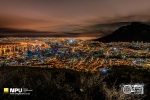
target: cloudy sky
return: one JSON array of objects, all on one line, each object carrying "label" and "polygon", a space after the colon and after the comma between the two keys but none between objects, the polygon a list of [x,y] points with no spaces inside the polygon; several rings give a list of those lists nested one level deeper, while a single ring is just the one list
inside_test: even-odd
[{"label": "cloudy sky", "polygon": [[[68,32],[67,35],[76,34],[76,33],[80,36],[89,36],[93,34],[93,36],[101,36],[112,33],[111,32],[111,31],[117,29],[121,23],[128,24],[126,23],[135,21],[146,22],[150,22],[150,8],[149,3],[150,5],[150,0],[0,0],[0,28],[8,28],[23,29],[27,29],[39,31],[48,31],[53,32],[60,34],[67,34],[64,32]],[[54,34],[55,33],[50,33],[50,34]]]}]

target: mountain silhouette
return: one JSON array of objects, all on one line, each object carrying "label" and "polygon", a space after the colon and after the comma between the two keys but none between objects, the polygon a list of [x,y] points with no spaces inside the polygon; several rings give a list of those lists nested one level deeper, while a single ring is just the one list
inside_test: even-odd
[{"label": "mountain silhouette", "polygon": [[105,42],[118,42],[120,41],[125,42],[140,41],[146,42],[150,42],[150,26],[139,22],[133,22],[129,25],[121,27],[113,32],[113,33],[104,37],[96,39],[96,41]]},{"label": "mountain silhouette", "polygon": [[32,30],[24,29],[20,29],[6,28],[0,28],[0,38],[7,37],[45,37],[50,36],[48,35],[55,32],[41,31]]},{"label": "mountain silhouette", "polygon": [[21,33],[19,32],[26,33],[40,33],[40,31],[30,30],[23,29],[19,29],[5,28],[0,28],[0,33]]},{"label": "mountain silhouette", "polygon": [[80,33],[76,33],[66,32],[61,32],[61,35],[59,32],[45,31],[40,31],[32,30],[24,29],[20,29],[6,28],[0,28],[0,38],[9,37],[69,37],[70,36],[75,37],[79,37],[80,35]]}]

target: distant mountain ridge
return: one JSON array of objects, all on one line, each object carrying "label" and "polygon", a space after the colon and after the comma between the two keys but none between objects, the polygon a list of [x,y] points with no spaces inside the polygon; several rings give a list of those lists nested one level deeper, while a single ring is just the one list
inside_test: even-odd
[{"label": "distant mountain ridge", "polygon": [[70,36],[75,37],[79,37],[80,35],[80,33],[76,33],[64,32],[59,32],[45,31],[38,31],[34,30],[20,29],[6,28],[0,28],[0,38],[9,37],[69,37]]},{"label": "distant mountain ridge", "polygon": [[42,31],[29,30],[25,29],[20,29],[6,28],[0,28],[0,38],[5,37],[27,37],[25,36],[29,37],[27,36],[32,37],[36,37],[41,36],[39,37],[43,36],[43,37],[48,35],[45,34],[50,33],[52,32]]},{"label": "distant mountain ridge", "polygon": [[96,41],[105,42],[118,42],[120,41],[125,42],[140,41],[146,42],[150,42],[150,26],[139,22],[132,22],[130,25],[124,26],[121,27],[113,32],[113,33],[101,38],[96,39]]},{"label": "distant mountain ridge", "polygon": [[[11,33],[15,32],[16,33],[21,32],[25,32],[25,33],[29,32],[36,33],[41,33],[41,31],[30,30],[24,29],[18,29],[6,28],[0,28],[0,33]],[[46,33],[48,32],[44,31],[42,31]]]}]

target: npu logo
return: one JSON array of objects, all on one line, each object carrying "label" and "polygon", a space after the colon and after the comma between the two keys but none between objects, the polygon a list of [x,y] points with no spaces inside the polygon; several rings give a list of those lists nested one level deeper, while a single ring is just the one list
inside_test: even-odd
[{"label": "npu logo", "polygon": [[4,92],[5,94],[18,95],[30,95],[30,93],[29,92],[34,90],[28,90],[28,88],[4,88]]},{"label": "npu logo", "polygon": [[19,91],[19,93],[23,92],[23,89],[21,88],[10,88],[10,93],[18,93]]}]

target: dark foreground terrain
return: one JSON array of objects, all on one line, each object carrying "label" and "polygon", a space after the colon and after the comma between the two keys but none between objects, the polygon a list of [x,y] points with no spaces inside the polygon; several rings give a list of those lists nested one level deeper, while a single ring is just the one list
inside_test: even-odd
[{"label": "dark foreground terrain", "polygon": [[[113,67],[106,73],[99,72],[91,73],[78,72],[67,69],[56,69],[40,68],[18,67],[0,67],[0,100],[142,100],[150,100],[150,71],[146,69],[136,69],[128,66],[116,67],[117,66]],[[144,95],[126,95],[122,92],[120,91],[120,87],[118,86],[122,83],[143,83],[145,84],[144,89]],[[3,88],[16,88],[27,88],[33,90],[30,95],[14,95],[4,94],[3,92]]]}]

